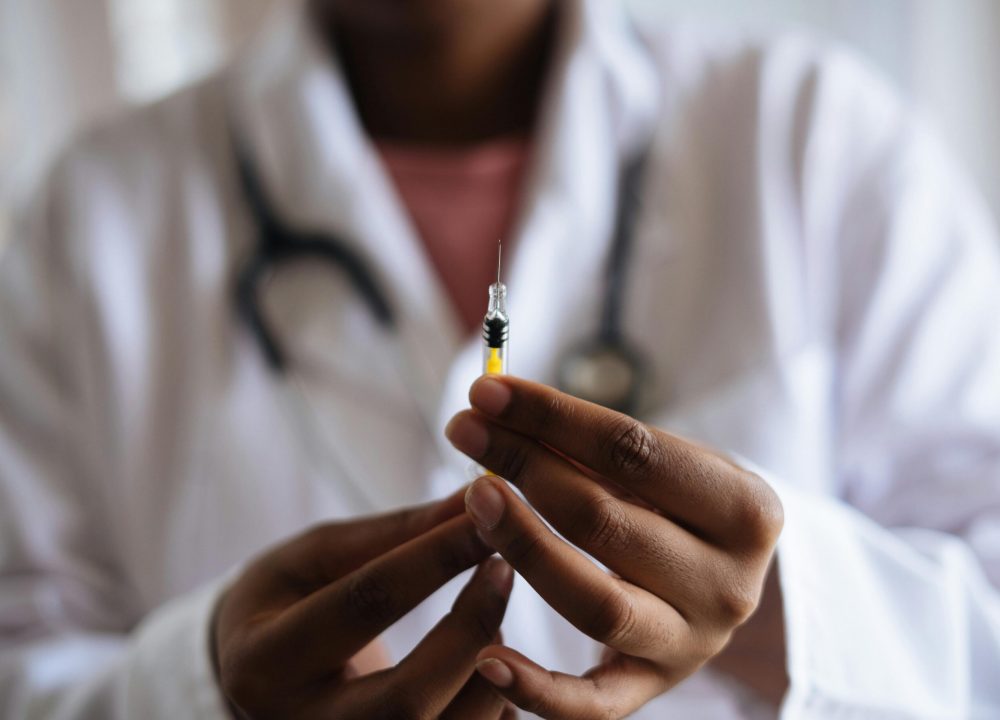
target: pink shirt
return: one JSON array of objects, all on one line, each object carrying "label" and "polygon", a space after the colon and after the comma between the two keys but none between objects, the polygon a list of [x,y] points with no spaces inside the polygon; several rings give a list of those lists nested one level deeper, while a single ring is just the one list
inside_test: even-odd
[{"label": "pink shirt", "polygon": [[506,138],[469,148],[446,149],[378,142],[376,147],[419,234],[428,255],[456,309],[466,332],[471,333],[479,327],[486,309],[488,288],[495,278],[498,240],[507,241],[518,210],[524,173],[530,150],[529,141],[521,138]]}]

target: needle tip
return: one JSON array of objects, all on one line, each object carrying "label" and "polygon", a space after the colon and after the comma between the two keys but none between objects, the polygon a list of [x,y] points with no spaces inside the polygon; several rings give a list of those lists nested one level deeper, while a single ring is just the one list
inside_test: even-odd
[{"label": "needle tip", "polygon": [[497,284],[500,285],[501,283],[501,271],[502,249],[502,239],[498,239],[498,255],[497,278]]}]

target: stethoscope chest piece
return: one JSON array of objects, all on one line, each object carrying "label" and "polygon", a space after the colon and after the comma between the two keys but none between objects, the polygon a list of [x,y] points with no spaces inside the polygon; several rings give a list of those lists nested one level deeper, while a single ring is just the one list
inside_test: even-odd
[{"label": "stethoscope chest piece", "polygon": [[649,369],[643,355],[624,336],[622,321],[624,310],[627,266],[639,209],[639,192],[652,146],[646,146],[625,163],[620,177],[615,228],[605,272],[605,297],[601,312],[598,330],[595,337],[570,348],[562,357],[557,367],[557,381],[560,389],[572,395],[633,416],[637,415],[641,398],[645,395]]},{"label": "stethoscope chest piece", "polygon": [[566,393],[630,415],[635,415],[648,377],[648,369],[640,353],[621,341],[594,339],[572,347],[559,362],[557,384]]}]

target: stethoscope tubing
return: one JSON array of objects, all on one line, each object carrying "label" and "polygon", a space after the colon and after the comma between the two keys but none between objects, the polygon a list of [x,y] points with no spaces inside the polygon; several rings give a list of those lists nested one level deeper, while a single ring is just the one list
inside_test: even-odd
[{"label": "stethoscope tubing", "polygon": [[237,277],[236,288],[237,305],[241,316],[250,329],[270,367],[278,373],[287,372],[288,360],[274,332],[264,317],[260,293],[270,274],[285,265],[302,260],[318,260],[345,272],[357,292],[365,301],[369,310],[381,326],[392,332],[397,330],[396,316],[387,297],[362,258],[343,241],[329,234],[298,230],[282,220],[265,192],[261,180],[237,131],[232,130],[233,148],[241,188],[257,232],[256,251],[246,262]]}]

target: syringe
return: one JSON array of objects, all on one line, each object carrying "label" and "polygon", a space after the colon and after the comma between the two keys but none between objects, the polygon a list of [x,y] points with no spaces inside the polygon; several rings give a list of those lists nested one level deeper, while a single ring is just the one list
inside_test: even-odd
[{"label": "syringe", "polygon": [[496,283],[489,286],[489,304],[483,323],[484,353],[483,373],[489,375],[507,374],[508,366],[508,353],[509,319],[506,309],[506,298],[507,290],[500,278],[502,253],[502,243],[498,243],[498,255],[497,278]]}]

